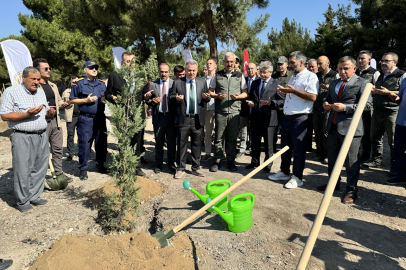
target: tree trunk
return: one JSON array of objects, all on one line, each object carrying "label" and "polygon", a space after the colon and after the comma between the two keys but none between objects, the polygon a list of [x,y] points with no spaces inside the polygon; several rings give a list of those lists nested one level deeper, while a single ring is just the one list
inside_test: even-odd
[{"label": "tree trunk", "polygon": [[208,41],[210,49],[210,57],[215,59],[218,60],[218,54],[216,37],[215,33],[215,29],[213,21],[213,13],[211,9],[210,3],[208,3],[204,12],[205,16],[205,24],[206,32],[208,36]]},{"label": "tree trunk", "polygon": [[159,29],[155,28],[154,33],[154,37],[156,48],[157,59],[158,65],[165,62],[165,57],[164,52],[165,54],[165,47],[163,43],[162,45]]}]

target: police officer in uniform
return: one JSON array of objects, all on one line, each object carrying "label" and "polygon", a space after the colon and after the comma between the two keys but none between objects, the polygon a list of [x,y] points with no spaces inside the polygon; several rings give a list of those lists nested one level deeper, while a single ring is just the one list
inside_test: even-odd
[{"label": "police officer in uniform", "polygon": [[80,112],[78,119],[78,126],[77,130],[79,150],[79,160],[80,180],[88,180],[87,170],[89,166],[88,160],[90,156],[92,143],[95,141],[96,158],[96,168],[101,173],[106,173],[108,172],[104,165],[107,153],[107,135],[106,120],[104,112],[105,110],[105,104],[102,102],[105,100],[106,84],[96,79],[97,71],[99,67],[95,61],[88,60],[83,67],[86,74],[86,77],[79,79],[75,86],[73,84],[70,96],[70,104],[78,104]]}]

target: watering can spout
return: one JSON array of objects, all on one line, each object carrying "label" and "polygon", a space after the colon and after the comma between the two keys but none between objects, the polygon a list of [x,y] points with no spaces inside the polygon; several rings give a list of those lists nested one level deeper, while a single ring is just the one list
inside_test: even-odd
[{"label": "watering can spout", "polygon": [[189,180],[188,182],[187,180],[183,182],[183,186],[185,190],[189,190],[193,193],[204,203],[206,202],[207,198],[209,198],[209,195],[208,194],[202,195],[197,191],[194,189],[190,187],[190,185]]},{"label": "watering can spout", "polygon": [[[233,226],[234,224],[233,213],[230,211],[229,211],[225,213],[221,211],[218,207],[214,206],[212,206],[212,209],[219,214],[228,225]],[[208,204],[211,200],[209,197],[206,201],[206,204]]]}]

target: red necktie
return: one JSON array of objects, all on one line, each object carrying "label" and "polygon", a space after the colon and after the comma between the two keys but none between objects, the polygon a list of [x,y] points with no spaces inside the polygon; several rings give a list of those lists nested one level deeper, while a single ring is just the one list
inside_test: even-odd
[{"label": "red necktie", "polygon": [[162,112],[165,113],[167,112],[167,95],[166,84],[167,83],[163,82],[162,93]]},{"label": "red necktie", "polygon": [[[340,100],[341,97],[347,81],[343,81],[343,82],[339,89],[338,94],[338,99]],[[334,124],[337,124],[337,112],[334,112],[333,121]]]}]

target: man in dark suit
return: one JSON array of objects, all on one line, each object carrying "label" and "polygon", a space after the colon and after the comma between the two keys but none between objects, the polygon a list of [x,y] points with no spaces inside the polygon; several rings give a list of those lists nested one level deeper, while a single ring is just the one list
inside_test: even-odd
[{"label": "man in dark suit", "polygon": [[157,174],[162,171],[163,158],[164,154],[163,146],[166,138],[167,144],[167,160],[170,167],[171,171],[175,172],[176,170],[175,162],[176,150],[176,134],[174,124],[174,107],[170,105],[168,99],[170,90],[173,84],[173,80],[169,78],[170,73],[170,69],[169,65],[165,63],[161,63],[159,66],[159,74],[160,78],[155,81],[150,83],[148,91],[151,95],[146,101],[147,104],[152,107],[152,121],[155,138],[155,159],[156,165],[154,172]]},{"label": "man in dark suit", "polygon": [[[115,103],[117,97],[120,93],[123,86],[127,82],[115,71],[109,75],[107,87],[106,92],[106,97],[110,102]],[[135,155],[140,156],[142,152],[143,130],[134,135],[131,141],[132,146],[136,145]],[[121,64],[124,71],[126,71],[126,67],[128,67],[135,62],[134,59],[134,55],[130,52],[124,52],[122,55],[122,60]],[[138,106],[144,106],[143,99],[143,91],[142,90],[138,91],[135,100]],[[137,170],[137,176],[145,176],[145,173],[141,169],[141,162],[139,162]],[[145,110],[142,110],[142,118],[145,122]]]},{"label": "man in dark suit", "polygon": [[186,64],[186,78],[183,78],[175,80],[170,91],[170,102],[176,104],[175,118],[174,123],[178,130],[178,150],[177,161],[178,167],[174,178],[179,179],[183,176],[186,165],[187,156],[187,145],[190,132],[191,138],[192,164],[192,173],[197,176],[204,177],[205,175],[200,168],[201,149],[201,131],[205,123],[206,102],[210,101],[210,97],[205,79],[201,78],[196,78],[198,67],[198,63],[194,60],[189,60]]},{"label": "man in dark suit", "polygon": [[[251,89],[247,103],[252,108],[250,120],[251,125],[252,147],[251,155],[252,157],[251,164],[245,167],[248,169],[252,169],[260,165],[261,141],[262,137],[264,138],[265,160],[273,156],[273,139],[276,134],[276,127],[278,124],[278,120],[276,108],[283,107],[285,95],[277,91],[277,86],[282,83],[278,80],[271,78],[273,67],[272,63],[269,61],[264,61],[259,65],[260,73],[260,80],[253,81],[251,85]],[[269,173],[272,165],[271,164],[264,168],[264,172]]]},{"label": "man in dark suit", "polygon": [[[345,56],[339,59],[338,68],[340,79],[331,81],[329,87],[324,107],[325,110],[330,111],[327,127],[328,137],[327,141],[328,147],[328,174],[330,176],[336,161],[343,142],[348,130],[362,94],[367,83],[365,79],[355,75],[356,67],[356,61],[351,57]],[[344,198],[342,202],[346,204],[353,204],[357,198],[357,183],[359,178],[360,168],[360,161],[361,155],[360,148],[362,136],[364,135],[364,129],[362,119],[360,119],[348,153],[345,162],[347,178],[347,185]],[[365,111],[371,110],[372,100],[370,96],[364,110]],[[321,191],[325,190],[326,185],[316,188]],[[335,189],[338,190],[340,185],[340,178]]]}]

